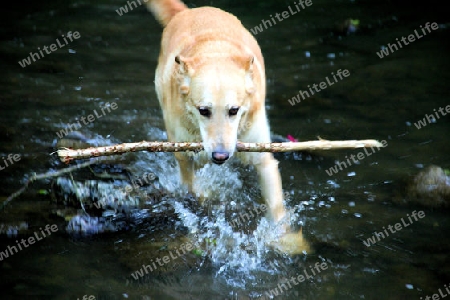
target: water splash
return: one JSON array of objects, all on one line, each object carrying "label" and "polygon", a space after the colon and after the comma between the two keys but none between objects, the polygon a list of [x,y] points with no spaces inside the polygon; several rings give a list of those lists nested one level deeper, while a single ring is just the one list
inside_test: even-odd
[{"label": "water splash", "polygon": [[[233,220],[237,218],[240,212],[250,211],[252,207],[257,207],[261,198],[256,173],[253,167],[243,167],[234,157],[224,165],[207,164],[196,172],[195,188],[202,194],[196,196],[205,200],[201,209],[191,207],[184,201],[188,190],[181,184],[177,163],[172,154],[164,153],[152,153],[140,152],[134,164],[128,167],[133,174],[143,173],[150,170],[157,175],[162,187],[174,195],[170,201],[178,217],[186,228],[194,245],[201,245],[203,253],[213,265],[216,271],[215,275],[218,281],[225,281],[228,286],[245,289],[249,284],[254,285],[257,278],[261,278],[258,274],[265,273],[269,275],[280,274],[283,270],[274,258],[279,258],[286,263],[290,259],[273,251],[267,242],[276,240],[280,231],[265,217],[264,213],[254,215],[237,228],[233,224]],[[165,140],[165,132],[151,127],[146,129],[150,140]],[[302,209],[303,205],[295,207],[291,215],[293,221],[298,223],[299,214]]]},{"label": "water splash", "polygon": [[[253,170],[243,170],[229,164],[220,166],[207,165],[196,173],[199,187],[210,197],[206,202],[202,211],[194,211],[177,201],[173,203],[176,213],[187,228],[194,243],[204,245],[202,250],[216,268],[216,277],[220,276],[227,281],[227,285],[243,289],[250,283],[254,282],[253,278],[260,278],[256,274],[265,273],[269,275],[273,275],[282,271],[276,264],[269,263],[268,259],[280,256],[268,244],[278,238],[280,233],[279,229],[262,214],[252,214],[252,218],[237,228],[233,225],[233,221],[237,216],[237,212],[251,211],[251,207],[258,206],[258,191],[253,183],[257,182],[256,177],[248,181],[253,184],[244,184],[240,178],[247,176],[251,178],[254,174]],[[291,214],[294,221],[298,219],[300,209],[296,206],[296,211]]]}]

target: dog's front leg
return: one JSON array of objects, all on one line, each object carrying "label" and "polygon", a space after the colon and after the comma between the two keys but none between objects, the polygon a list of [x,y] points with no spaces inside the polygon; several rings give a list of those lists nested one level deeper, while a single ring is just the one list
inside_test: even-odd
[{"label": "dog's front leg", "polygon": [[276,161],[271,153],[259,153],[257,154],[249,154],[253,156],[252,161],[257,170],[263,198],[268,206],[270,215],[270,216],[276,224],[286,216],[286,210],[283,203],[282,185],[281,178],[278,168],[278,161]]},{"label": "dog's front leg", "polygon": [[281,229],[283,233],[277,241],[273,243],[273,246],[284,253],[295,254],[306,252],[311,252],[311,248],[308,242],[303,237],[302,231],[296,232],[291,232],[290,224],[290,220],[286,218],[287,213],[283,202],[283,198],[281,178],[278,168],[278,161],[276,161],[271,153],[261,153],[259,154],[253,154],[253,163],[257,170],[259,176],[262,194],[269,208],[269,212],[275,224],[279,223],[281,220]]},{"label": "dog's front leg", "polygon": [[192,194],[193,190],[194,168],[194,162],[189,156],[184,153],[175,153],[175,158],[177,159],[180,170],[181,180],[183,184],[187,186],[188,189]]}]

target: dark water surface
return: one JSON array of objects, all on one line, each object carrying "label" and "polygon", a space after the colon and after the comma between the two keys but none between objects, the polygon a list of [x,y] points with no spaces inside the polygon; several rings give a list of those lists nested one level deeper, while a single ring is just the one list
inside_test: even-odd
[{"label": "dark water surface", "polygon": [[[449,78],[449,16],[436,0],[417,5],[400,1],[313,1],[313,5],[256,35],[266,60],[267,86],[267,106],[272,132],[284,136],[291,135],[302,141],[322,138],[336,140],[373,138],[386,141],[388,147],[368,152],[360,161],[329,177],[326,170],[364,150],[316,152],[311,155],[278,154],[284,189],[289,195],[287,205],[294,210],[305,235],[315,248],[314,253],[289,257],[260,246],[261,237],[270,232],[263,221],[255,232],[241,235],[228,231],[224,214],[217,214],[205,224],[177,198],[164,207],[136,210],[132,222],[125,221],[122,230],[80,237],[67,231],[69,217],[56,211],[66,208],[50,196],[55,183],[50,179],[35,182],[0,213],[0,252],[35,234],[42,239],[0,262],[0,299],[77,299],[89,294],[101,299],[266,299],[266,291],[273,289],[286,278],[303,274],[317,263],[324,263],[326,268],[297,285],[291,283],[277,299],[421,299],[441,291],[445,296],[445,284],[450,284],[450,247],[448,209],[398,204],[407,201],[405,184],[426,167],[434,164],[448,170],[450,116],[443,116],[419,130],[414,123],[450,103],[448,90]],[[13,4],[2,19],[0,47],[2,76],[0,82],[0,168],[0,201],[4,200],[24,184],[33,172],[42,173],[62,167],[53,154],[58,131],[95,111],[102,116],[78,130],[96,144],[165,139],[165,133],[153,83],[162,29],[143,5],[120,17],[116,12],[126,1],[105,1],[75,1]],[[209,5],[218,7],[237,15],[248,29],[293,4],[288,1],[195,1],[190,7]],[[243,168],[236,174],[231,167],[217,170],[214,165],[211,171],[224,172],[218,198],[229,205],[243,202],[249,208],[259,197],[253,170]],[[150,170],[158,175],[163,188],[173,193],[180,190],[172,154],[138,153],[119,158],[119,162],[133,171]],[[130,274],[163,255],[163,250],[189,234],[216,242],[209,255],[188,254],[179,256],[159,270],[136,280]],[[412,34],[428,22],[437,22],[439,28],[381,59],[376,53],[382,46]],[[78,31],[81,37],[23,68],[17,63],[39,48],[54,43],[69,31]],[[340,69],[349,71],[349,76],[293,106],[287,101],[309,85],[318,84]],[[363,243],[377,231],[403,221],[402,229],[368,247]],[[339,35],[335,27],[349,18],[358,19],[361,26],[355,34]],[[229,240],[254,243],[257,250],[248,251],[230,247]],[[8,154],[19,154],[21,159],[6,167]],[[41,229],[56,223],[58,230],[49,236]],[[114,102],[118,108],[102,114],[101,107]],[[408,220],[413,211],[424,211],[424,218]],[[219,181],[206,170],[202,176]],[[214,235],[219,226],[222,233]]]}]

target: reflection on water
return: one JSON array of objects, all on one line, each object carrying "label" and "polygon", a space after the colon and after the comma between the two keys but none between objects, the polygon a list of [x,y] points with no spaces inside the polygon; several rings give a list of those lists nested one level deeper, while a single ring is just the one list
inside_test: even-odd
[{"label": "reflection on water", "polygon": [[[314,252],[289,257],[275,251],[264,243],[277,233],[260,213],[236,226],[236,218],[258,206],[260,194],[254,170],[240,165],[208,166],[199,171],[202,187],[210,193],[211,201],[203,208],[180,186],[176,164],[172,154],[143,152],[126,155],[105,161],[121,172],[93,183],[88,193],[96,193],[99,186],[120,190],[129,177],[140,178],[147,172],[157,174],[156,185],[141,187],[161,194],[153,198],[139,194],[131,198],[138,204],[126,209],[116,203],[103,212],[87,217],[72,194],[65,205],[53,198],[57,185],[51,179],[33,183],[24,194],[10,203],[0,214],[0,257],[2,299],[76,299],[88,294],[100,299],[263,299],[280,294],[279,299],[416,299],[437,293],[450,280],[447,231],[449,225],[444,206],[447,191],[448,115],[419,128],[415,124],[436,110],[447,105],[448,61],[444,56],[448,49],[448,17],[434,1],[418,9],[396,1],[343,2],[314,0],[310,7],[257,34],[266,62],[268,112],[273,133],[305,141],[320,137],[332,140],[374,138],[387,141],[388,146],[331,175],[326,171],[360,151],[344,151],[278,154],[286,202],[292,213],[292,222],[313,245]],[[3,77],[0,81],[0,151],[3,163],[9,155],[20,155],[20,159],[0,172],[2,200],[21,187],[33,172],[40,173],[63,166],[52,154],[60,132],[70,124],[80,121],[81,143],[100,145],[145,140],[165,140],[166,136],[153,84],[162,28],[142,6],[120,16],[115,11],[127,3],[122,1],[88,3],[74,0],[66,3],[23,3],[8,11],[0,28]],[[197,1],[189,6],[213,5],[236,14],[247,28],[253,28],[270,15],[284,11],[291,3],[247,1]],[[57,224],[60,231],[10,257],[1,256],[8,247],[47,224]],[[80,33],[80,38],[22,68],[17,62],[70,31]],[[407,36],[428,22],[436,22],[440,28],[381,59],[377,53],[390,43]],[[367,247],[364,242],[374,234],[398,223],[414,210],[424,211],[425,217]],[[289,100],[339,70],[349,70],[351,75],[291,105]],[[184,243],[192,243],[194,249],[135,279],[133,273],[167,255]],[[78,216],[73,225],[106,226],[103,233],[79,236],[66,229],[72,216]],[[61,187],[77,181],[92,180],[92,171],[85,169],[65,178]],[[108,103],[117,103],[117,108],[86,124],[80,118],[101,110]],[[416,182],[412,177],[432,164],[443,168],[433,168]],[[425,191],[440,183],[444,188],[431,194]],[[436,199],[435,209],[422,206]],[[93,172],[101,173],[103,166],[93,166]],[[410,190],[413,181],[421,190]]]}]

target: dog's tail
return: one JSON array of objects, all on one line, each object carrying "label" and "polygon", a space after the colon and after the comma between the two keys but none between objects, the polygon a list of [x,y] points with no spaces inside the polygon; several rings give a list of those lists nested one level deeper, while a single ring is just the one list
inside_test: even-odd
[{"label": "dog's tail", "polygon": [[165,27],[176,14],[184,10],[189,9],[184,3],[179,0],[149,0],[151,1],[146,1],[147,7],[154,15],[156,19],[160,22],[163,27]]}]

